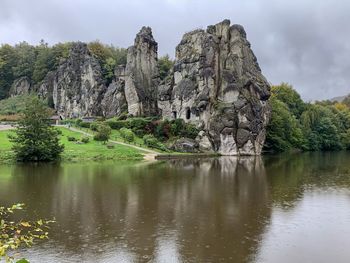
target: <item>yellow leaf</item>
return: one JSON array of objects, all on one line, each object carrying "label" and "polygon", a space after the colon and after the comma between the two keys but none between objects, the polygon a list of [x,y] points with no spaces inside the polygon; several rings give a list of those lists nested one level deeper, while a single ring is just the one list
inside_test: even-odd
[{"label": "yellow leaf", "polygon": [[31,225],[27,222],[21,222],[21,225],[25,227],[30,227]]}]

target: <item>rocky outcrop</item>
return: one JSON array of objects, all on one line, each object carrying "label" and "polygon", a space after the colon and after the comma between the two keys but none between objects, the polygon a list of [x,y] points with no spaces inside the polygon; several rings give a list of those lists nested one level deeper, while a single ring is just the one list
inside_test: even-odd
[{"label": "rocky outcrop", "polygon": [[127,113],[128,107],[125,95],[125,70],[124,66],[118,66],[115,71],[115,75],[116,77],[109,86],[103,98],[102,102],[102,106],[103,116],[108,118],[112,117],[117,116],[123,113]]},{"label": "rocky outcrop", "polygon": [[68,58],[59,66],[57,70],[48,74],[42,84],[39,86],[38,91],[39,95],[44,98],[52,98],[52,103],[58,114],[62,116],[71,118],[85,116],[93,116],[102,115],[102,111],[101,102],[106,91],[107,90],[100,65],[96,58],[93,57],[89,51],[85,43],[78,42],[73,44]]},{"label": "rocky outcrop", "polygon": [[10,89],[9,93],[10,97],[29,94],[32,90],[32,87],[31,82],[29,78],[24,76],[16,80],[15,80]]},{"label": "rocky outcrop", "polygon": [[196,30],[185,34],[176,49],[176,58],[173,76],[159,86],[158,104],[164,118],[181,118],[198,126],[203,131],[199,142],[203,148],[208,149],[209,141],[213,150],[225,155],[260,155],[265,138],[265,128],[269,119],[270,112],[267,100],[270,95],[268,82],[262,74],[256,58],[251,49],[243,27],[239,25],[230,25],[230,21],[226,20],[218,24],[209,27],[205,30]]},{"label": "rocky outcrop", "polygon": [[157,115],[158,111],[157,102],[157,87],[159,83],[159,73],[157,61],[157,53],[158,45],[153,37],[151,28],[147,27],[143,27],[136,37],[134,45],[128,48],[127,61],[125,73],[126,77],[125,82],[125,93],[128,106],[128,113],[134,116],[152,116]]},{"label": "rocky outcrop", "polygon": [[180,138],[175,141],[170,148],[175,151],[177,152],[190,153],[198,153],[199,151],[199,143],[194,140],[187,138]]},{"label": "rocky outcrop", "polygon": [[[46,98],[61,116],[66,117],[97,116],[114,117],[126,112],[132,116],[161,116],[165,119],[174,119],[179,118],[196,125],[200,132],[195,142],[181,139],[173,146],[180,151],[218,152],[224,155],[260,155],[263,146],[270,110],[267,101],[270,95],[270,86],[263,75],[248,41],[243,27],[239,25],[231,25],[229,19],[203,30],[196,30],[185,34],[176,49],[175,65],[168,76],[160,84],[157,53],[158,45],[153,37],[151,28],[143,27],[137,35],[133,46],[128,48],[126,66],[117,66],[112,83],[107,88],[99,62],[89,51],[85,43],[74,43],[67,59],[61,63],[57,70],[49,73],[41,84],[34,88],[42,98]],[[29,78],[21,78],[14,83],[11,92],[12,96],[27,93],[32,89]]]}]

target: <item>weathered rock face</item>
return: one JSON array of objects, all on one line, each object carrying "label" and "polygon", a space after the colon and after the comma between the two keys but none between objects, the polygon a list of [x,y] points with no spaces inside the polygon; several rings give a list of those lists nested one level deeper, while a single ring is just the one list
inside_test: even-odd
[{"label": "weathered rock face", "polygon": [[260,155],[265,138],[265,128],[269,119],[270,111],[267,101],[270,95],[270,87],[262,73],[255,57],[246,38],[246,34],[242,26],[236,25],[230,26],[230,21],[226,20],[216,25],[209,26],[206,31],[198,30],[185,34],[181,42],[176,49],[176,58],[173,76],[159,86],[158,104],[164,118],[181,118],[196,125],[203,130],[199,141],[203,148],[208,149],[208,141],[210,142],[213,150],[225,155]]},{"label": "weathered rock face", "polygon": [[66,61],[62,63],[56,71],[49,73],[43,82],[38,88],[38,92],[41,97],[48,98],[52,97],[54,107],[60,116],[69,117],[76,117],[102,115],[102,111],[101,102],[106,91],[105,81],[102,74],[101,68],[98,62],[90,53],[85,43],[78,42],[73,44],[70,55]]},{"label": "weathered rock face", "polygon": [[120,66],[116,68],[115,73],[116,78],[109,86],[103,98],[102,103],[102,107],[103,115],[108,118],[120,115],[122,113],[126,113],[128,109],[127,102],[125,96],[125,70],[124,66]]},{"label": "weathered rock face", "polygon": [[158,111],[157,104],[157,87],[159,83],[159,73],[157,61],[157,53],[158,45],[153,37],[151,28],[147,27],[143,27],[136,37],[134,45],[128,48],[127,63],[125,73],[126,76],[125,81],[125,94],[128,105],[128,113],[134,116],[152,116],[157,115]]},{"label": "weathered rock face", "polygon": [[198,153],[199,151],[199,143],[194,140],[187,138],[179,138],[181,139],[177,139],[170,148],[175,151],[179,152],[190,153]]},{"label": "weathered rock face", "polygon": [[29,94],[32,90],[32,86],[29,78],[27,77],[22,77],[14,81],[9,92],[9,95],[12,97],[16,96],[21,95]]}]

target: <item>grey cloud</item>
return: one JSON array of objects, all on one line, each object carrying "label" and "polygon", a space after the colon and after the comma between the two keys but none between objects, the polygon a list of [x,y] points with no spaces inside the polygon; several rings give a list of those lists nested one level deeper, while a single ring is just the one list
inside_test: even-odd
[{"label": "grey cloud", "polygon": [[78,40],[87,41],[98,39],[103,42],[125,47],[131,45],[135,35],[141,26],[148,25],[153,28],[154,35],[159,44],[160,54],[168,53],[173,56],[175,47],[181,39],[182,34],[195,28],[203,28],[227,18],[233,23],[242,24],[245,28],[262,70],[271,83],[277,84],[283,81],[293,84],[306,100],[323,99],[350,93],[350,59],[350,17],[348,13],[350,9],[350,2],[346,0],[297,0],[293,1],[275,0],[219,0],[215,1],[205,0],[130,0],[126,1],[106,0],[95,1],[79,0],[1,0],[0,19],[0,43],[13,43],[25,40],[31,43],[37,43],[43,38],[51,44],[58,42]]}]

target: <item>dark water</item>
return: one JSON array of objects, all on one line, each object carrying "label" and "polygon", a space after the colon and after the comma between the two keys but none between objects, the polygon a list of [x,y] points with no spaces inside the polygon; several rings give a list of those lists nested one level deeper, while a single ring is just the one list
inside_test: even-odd
[{"label": "dark water", "polygon": [[23,166],[0,166],[0,200],[4,205],[24,201],[27,205],[29,218],[56,218],[57,222],[50,231],[50,240],[22,253],[33,262],[266,262],[270,263],[293,262],[350,262],[350,153],[336,153],[310,154],[257,158],[188,159],[147,164],[95,163],[78,163],[55,165]]}]

